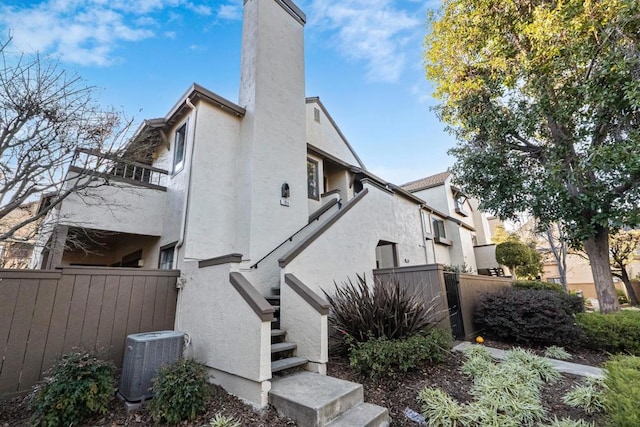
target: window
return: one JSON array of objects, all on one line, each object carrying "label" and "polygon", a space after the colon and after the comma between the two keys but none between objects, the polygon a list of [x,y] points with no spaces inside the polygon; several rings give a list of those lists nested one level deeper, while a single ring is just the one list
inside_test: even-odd
[{"label": "window", "polygon": [[398,266],[398,262],[396,244],[392,242],[384,241],[380,240],[378,243],[376,249],[376,269],[387,268],[393,268]]},{"label": "window", "polygon": [[174,144],[173,174],[174,174],[180,171],[184,166],[185,151],[186,141],[186,122],[176,130]]},{"label": "window", "polygon": [[175,249],[175,243],[170,245],[160,248],[159,263],[159,269],[173,269],[173,261]]},{"label": "window", "polygon": [[320,192],[319,185],[318,162],[311,159],[307,159],[307,168],[308,190],[308,198],[319,200],[319,196]]},{"label": "window", "polygon": [[455,212],[463,216],[469,216],[464,208],[464,203],[468,200],[467,196],[460,192],[458,192],[454,194],[454,200]]},{"label": "window", "polygon": [[445,238],[446,238],[445,227],[444,221],[442,220],[434,219],[432,223],[433,225],[433,229],[434,237]]},{"label": "window", "polygon": [[445,225],[444,220],[435,219],[432,221],[434,240],[434,242],[444,245],[448,246],[452,246],[452,241],[446,238]]},{"label": "window", "polygon": [[314,108],[314,119],[316,122],[320,122],[320,110],[318,108]]}]

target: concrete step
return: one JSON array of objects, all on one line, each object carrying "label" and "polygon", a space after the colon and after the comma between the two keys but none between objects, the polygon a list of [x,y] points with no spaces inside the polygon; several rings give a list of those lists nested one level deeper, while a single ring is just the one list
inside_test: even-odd
[{"label": "concrete step", "polygon": [[280,295],[280,287],[278,286],[273,286],[275,287],[271,287],[271,293],[275,295]]},{"label": "concrete step", "polygon": [[390,423],[389,413],[386,408],[376,405],[363,402],[340,415],[329,423],[326,427],[352,427],[356,426],[361,427],[387,427]]},{"label": "concrete step", "polygon": [[272,339],[277,338],[283,338],[286,334],[286,330],[280,329],[272,329],[271,332],[271,337]]},{"label": "concrete step", "polygon": [[280,295],[268,294],[270,295],[266,295],[265,298],[267,301],[268,302],[273,305],[280,305]]},{"label": "concrete step", "polygon": [[300,426],[309,427],[323,427],[341,414],[363,402],[363,389],[362,385],[310,372],[298,372],[293,374],[273,379],[271,391],[269,393],[269,403],[275,407],[279,413],[291,418]]},{"label": "concrete step", "polygon": [[275,343],[271,345],[271,352],[272,354],[294,350],[297,348],[297,344],[289,342],[282,342],[280,343]]},{"label": "concrete step", "polygon": [[309,360],[298,357],[290,357],[274,361],[271,363],[271,367],[272,373],[274,373],[302,366],[309,362],[307,361]]}]

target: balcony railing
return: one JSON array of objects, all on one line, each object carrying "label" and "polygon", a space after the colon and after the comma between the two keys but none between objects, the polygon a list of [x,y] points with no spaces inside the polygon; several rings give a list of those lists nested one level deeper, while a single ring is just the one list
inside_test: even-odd
[{"label": "balcony railing", "polygon": [[83,149],[77,149],[75,153],[70,166],[70,170],[83,171],[92,171],[94,175],[96,174],[105,178],[114,177],[129,183],[146,186],[166,188],[168,171],[150,166],[145,164],[127,160],[116,156],[91,150]]}]

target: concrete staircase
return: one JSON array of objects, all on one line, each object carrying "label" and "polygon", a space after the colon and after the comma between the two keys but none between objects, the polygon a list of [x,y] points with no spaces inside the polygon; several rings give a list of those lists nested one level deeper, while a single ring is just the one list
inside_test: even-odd
[{"label": "concrete staircase", "polygon": [[286,331],[280,328],[280,289],[275,287],[271,289],[271,293],[265,297],[269,303],[275,308],[274,319],[271,324],[271,367],[272,373],[286,373],[286,371],[305,365],[309,360],[295,356],[295,352],[297,348],[297,344],[286,341]]},{"label": "concrete staircase", "polygon": [[363,385],[319,374],[295,369],[305,365],[309,360],[295,356],[297,345],[286,341],[286,331],[280,328],[280,289],[274,287],[265,299],[276,308],[272,324],[271,337],[272,373],[275,374],[272,380],[272,388],[269,394],[269,402],[282,414],[294,420],[300,427],[380,427],[389,425],[388,409],[363,402]]},{"label": "concrete staircase", "polygon": [[299,427],[376,427],[389,425],[388,409],[363,402],[363,385],[339,379],[310,372],[302,371],[285,376],[272,379],[272,388],[269,394],[269,403],[275,407],[278,412],[294,420]]}]

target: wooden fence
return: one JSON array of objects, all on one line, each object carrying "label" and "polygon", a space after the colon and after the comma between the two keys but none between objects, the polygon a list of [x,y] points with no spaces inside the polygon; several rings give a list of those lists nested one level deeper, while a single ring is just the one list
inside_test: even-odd
[{"label": "wooden fence", "polygon": [[[441,321],[441,326],[462,331],[465,339],[473,339],[477,331],[473,321],[473,312],[479,300],[483,294],[495,292],[500,289],[512,285],[512,280],[490,276],[463,274],[457,274],[457,285],[453,299],[450,291],[448,296],[445,282],[443,266],[438,264],[425,265],[374,270],[374,277],[378,280],[397,280],[401,286],[411,291],[416,291],[422,294],[425,300],[434,305],[440,318],[445,317]],[[456,285],[455,277],[452,283]],[[459,320],[460,324],[456,324]]]},{"label": "wooden fence", "polygon": [[474,339],[482,331],[478,331],[473,321],[473,312],[482,295],[496,292],[503,288],[513,286],[513,279],[503,278],[491,276],[463,274],[458,274],[458,284],[463,321],[465,328],[465,339]]},{"label": "wooden fence", "polygon": [[173,329],[177,297],[176,280],[179,274],[178,270],[144,270],[128,268],[72,267],[59,270],[0,270],[0,396],[6,396],[27,391],[41,378],[43,373],[63,354],[77,348],[104,351],[104,356],[120,366],[122,361],[126,336],[133,333]]},{"label": "wooden fence", "polygon": [[433,306],[433,316],[440,326],[444,328],[451,329],[445,290],[442,265],[436,264],[424,265],[381,269],[375,270],[373,273],[376,280],[387,281],[398,281],[402,288],[406,289],[410,292],[416,292],[422,295],[424,300]]}]

